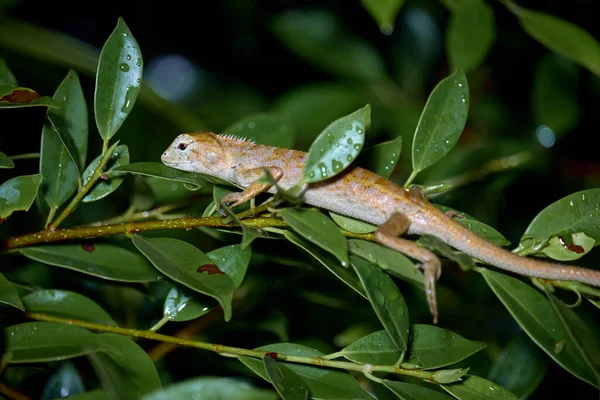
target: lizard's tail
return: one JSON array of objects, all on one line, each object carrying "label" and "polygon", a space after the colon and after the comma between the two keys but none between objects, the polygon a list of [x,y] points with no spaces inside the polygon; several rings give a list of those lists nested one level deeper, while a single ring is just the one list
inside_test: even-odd
[{"label": "lizard's tail", "polygon": [[472,232],[456,221],[451,220],[444,224],[444,229],[437,230],[433,229],[429,232],[422,232],[439,238],[451,246],[484,262],[505,270],[522,275],[555,280],[568,280],[582,282],[593,286],[600,287],[600,271],[563,264],[547,262],[533,258],[520,256],[510,252],[491,243]]}]

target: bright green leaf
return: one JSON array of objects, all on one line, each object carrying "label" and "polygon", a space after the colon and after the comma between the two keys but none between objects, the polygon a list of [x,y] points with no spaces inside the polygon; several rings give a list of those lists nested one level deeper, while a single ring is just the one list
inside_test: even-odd
[{"label": "bright green leaf", "polygon": [[517,16],[523,28],[529,35],[552,51],[588,69],[596,75],[600,77],[600,45],[594,37],[580,27],[557,17],[545,13],[527,9],[519,6],[511,2],[506,3],[509,10]]},{"label": "bright green leaf", "polygon": [[7,156],[4,153],[0,152],[0,169],[7,169],[14,168],[14,162]]},{"label": "bright green leaf", "polygon": [[143,65],[142,55],[139,46],[123,19],[119,18],[117,26],[104,45],[100,56],[96,78],[96,85],[94,101],[95,118],[99,133],[105,142],[114,136],[131,111],[135,103],[141,84]]},{"label": "bright green leaf", "polygon": [[407,349],[408,343],[409,322],[408,309],[402,295],[391,278],[377,266],[362,259],[355,257],[351,257],[351,263],[364,287],[370,302],[377,316],[392,340],[397,349],[403,352]]},{"label": "bright green leaf", "polygon": [[430,379],[436,383],[445,384],[454,383],[462,380],[463,376],[467,374],[470,368],[457,368],[455,369],[444,369],[435,371]]},{"label": "bright green leaf", "polygon": [[338,225],[343,229],[350,232],[361,234],[374,232],[378,227],[362,221],[349,217],[339,214],[333,212],[329,212],[330,217],[334,220],[334,222]]},{"label": "bright green leaf", "polygon": [[384,329],[370,334],[354,342],[340,351],[343,357],[358,363],[384,365],[395,365],[402,355],[388,334]]},{"label": "bright green leaf", "polygon": [[49,96],[40,96],[37,92],[32,89],[21,87],[17,87],[8,85],[10,86],[0,86],[0,109],[20,108],[27,107],[41,106],[55,108],[60,107]]},{"label": "bright green leaf", "polygon": [[63,290],[49,290],[40,290],[29,294],[23,297],[23,303],[27,312],[36,312],[66,318],[78,319],[102,324],[116,326],[116,323],[109,314],[105,311],[95,302],[87,297],[75,292]]},{"label": "bright green leaf", "polygon": [[466,72],[469,72],[477,68],[482,62],[486,56],[495,38],[495,23],[494,14],[490,4],[483,0],[465,0],[456,2],[451,11],[451,16],[448,25],[446,43],[448,57],[451,69],[459,68]]},{"label": "bright green leaf", "polygon": [[110,280],[129,282],[146,282],[155,281],[161,278],[160,274],[140,255],[114,245],[99,243],[85,243],[83,244],[66,244],[35,246],[19,249],[20,253],[29,258],[47,264],[72,270]]},{"label": "bright green leaf", "polygon": [[249,264],[252,252],[250,247],[242,248],[242,245],[228,245],[230,246],[221,247],[206,254],[219,268],[231,278],[235,288],[239,287],[243,281]]},{"label": "bright green leaf", "polygon": [[[127,165],[129,162],[129,148],[125,145],[117,145],[119,146],[109,148],[107,151],[113,152],[111,158],[104,167],[104,171],[111,171],[106,180],[100,178],[92,189],[83,199],[84,203],[97,201],[109,195],[119,187],[124,180],[123,173],[119,171],[112,171],[114,169],[120,166]],[[100,155],[93,161],[87,167],[83,174],[83,184],[85,185],[91,178],[95,169],[96,169],[100,162],[102,156]]]},{"label": "bright green leaf", "polygon": [[447,385],[441,385],[442,388],[460,400],[516,400],[518,399],[514,394],[493,382],[484,379],[477,376],[470,375],[460,383],[455,383]]},{"label": "bright green leaf", "polygon": [[402,143],[402,136],[399,136],[392,140],[380,143],[364,150],[358,157],[356,161],[356,165],[373,172],[386,179],[389,179],[397,165],[401,153]]},{"label": "bright green leaf", "polygon": [[[482,273],[486,281],[508,310],[524,330],[532,339],[539,346],[553,359],[565,369],[577,377],[595,386],[600,388],[600,378],[597,371],[593,370],[588,360],[578,350],[582,347],[577,346],[569,339],[569,335],[561,319],[556,313],[549,300],[531,286],[515,278],[485,268]],[[565,343],[561,351],[557,352],[558,343]],[[574,327],[569,323],[571,332]]]},{"label": "bright green leaf", "polygon": [[[298,375],[308,387],[312,398],[322,400],[345,400],[349,399],[360,400],[374,400],[359,385],[351,375],[344,371],[291,363],[282,363],[287,367]],[[298,344],[288,343],[278,343],[257,348],[256,350],[281,354],[312,357],[322,357],[324,354],[316,350]],[[265,371],[263,362],[261,360],[248,357],[237,357],[240,361],[265,380],[270,381]]]},{"label": "bright green leaf", "polygon": [[379,27],[382,33],[389,35],[393,32],[394,23],[397,15],[404,4],[404,0],[360,0],[363,6],[371,15]]},{"label": "bright green leaf", "polygon": [[0,303],[6,304],[21,310],[24,311],[25,309],[16,289],[4,276],[4,275],[0,273]]},{"label": "bright green leaf", "polygon": [[18,84],[16,79],[14,75],[3,58],[0,58],[0,86],[17,86]]},{"label": "bright green leaf", "polygon": [[579,259],[589,252],[595,246],[595,240],[589,237],[582,232],[575,233],[566,237],[561,236],[559,237],[552,237],[547,244],[542,250],[542,252],[552,259],[562,261],[570,261]]},{"label": "bright green leaf", "polygon": [[289,149],[294,147],[295,139],[295,133],[293,127],[285,119],[278,115],[274,114],[255,114],[244,118],[234,123],[222,130],[221,134],[226,135],[232,135],[248,139],[258,144],[272,146]]},{"label": "bright green leaf", "polygon": [[168,320],[180,322],[192,320],[207,314],[216,307],[214,300],[209,302],[197,295],[197,293],[188,293],[178,288],[174,287],[168,293],[163,306],[163,314]]},{"label": "bright green leaf", "polygon": [[33,175],[18,176],[8,180],[0,185],[0,220],[8,218],[14,211],[28,211],[35,200],[42,177],[41,173]]},{"label": "bright green leaf", "polygon": [[244,380],[222,377],[203,376],[191,379],[168,386],[167,388],[150,394],[143,397],[143,400],[182,400],[211,399],[215,400],[219,399],[228,400],[275,400],[279,398],[276,393],[272,391],[254,387]]},{"label": "bright green leaf", "polygon": [[161,163],[155,162],[140,162],[119,166],[114,168],[114,171],[124,172],[132,174],[147,176],[184,183],[189,187],[198,189],[207,184],[204,180],[200,178],[200,175],[187,172],[168,167]]},{"label": "bright green leaf", "polygon": [[339,260],[344,267],[348,266],[348,253],[346,241],[344,236],[334,222],[318,211],[307,209],[286,208],[280,213],[284,220],[299,234],[306,239],[332,254]]},{"label": "bright green leaf", "polygon": [[216,299],[222,307],[226,322],[231,318],[232,308],[231,302],[234,289],[233,281],[225,272],[220,270],[208,256],[192,245],[180,240],[168,238],[145,238],[136,234],[132,239],[134,244],[152,263],[155,267],[175,281],[193,290]]},{"label": "bright green leaf", "polygon": [[263,358],[263,363],[266,374],[281,398],[285,400],[308,400],[309,396],[308,388],[300,376],[290,369],[281,363],[279,363],[270,357],[267,356]]},{"label": "bright green leaf", "polygon": [[454,74],[442,80],[434,89],[430,95],[421,116],[415,132],[412,149],[412,157],[413,175],[436,163],[446,155],[454,146],[458,140],[466,123],[469,107],[469,90],[467,80],[463,72],[457,70]]},{"label": "bright green leaf", "polygon": [[312,183],[318,182],[332,177],[341,172],[351,164],[358,155],[364,143],[365,131],[369,128],[371,121],[371,109],[369,104],[353,113],[332,122],[328,127],[326,127],[323,131],[315,140],[311,146],[306,159],[303,175],[305,180]]},{"label": "bright green leaf", "polygon": [[429,388],[409,383],[389,380],[383,380],[383,385],[384,385],[401,399],[404,400],[451,400],[451,397]]}]

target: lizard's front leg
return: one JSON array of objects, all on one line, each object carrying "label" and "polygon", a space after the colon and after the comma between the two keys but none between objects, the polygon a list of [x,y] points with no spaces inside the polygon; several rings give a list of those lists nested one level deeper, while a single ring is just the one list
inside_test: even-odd
[{"label": "lizard's front leg", "polygon": [[409,240],[397,237],[406,232],[410,224],[409,220],[405,215],[398,213],[394,213],[389,219],[376,230],[375,237],[378,242],[421,262],[419,268],[423,270],[425,277],[425,287],[427,299],[430,311],[433,316],[433,322],[437,325],[438,315],[435,284],[441,273],[441,263],[438,257],[433,253]]},{"label": "lizard's front leg", "polygon": [[273,166],[236,171],[237,180],[243,182],[252,182],[241,192],[233,192],[224,196],[217,205],[218,211],[223,214],[219,204],[230,204],[231,208],[234,208],[248,201],[258,195],[270,189],[272,185],[264,183],[258,182],[259,179],[265,175],[265,169],[269,172],[275,181],[279,181],[283,177],[283,172],[281,168]]}]

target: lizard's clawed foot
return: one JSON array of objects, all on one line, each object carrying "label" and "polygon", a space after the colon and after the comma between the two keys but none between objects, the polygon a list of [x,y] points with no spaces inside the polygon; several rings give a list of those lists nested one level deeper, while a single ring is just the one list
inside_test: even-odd
[{"label": "lizard's clawed foot", "polygon": [[218,202],[216,204],[217,211],[223,216],[227,216],[227,213],[223,210],[222,205],[226,205],[233,209],[233,208],[237,207],[242,204],[246,201],[245,196],[243,196],[243,192],[231,192],[226,195]]}]

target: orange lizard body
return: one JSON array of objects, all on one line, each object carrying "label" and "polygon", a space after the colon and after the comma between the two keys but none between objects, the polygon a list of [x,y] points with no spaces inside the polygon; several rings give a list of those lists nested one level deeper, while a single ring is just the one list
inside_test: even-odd
[{"label": "orange lizard body", "polygon": [[[304,193],[303,201],[308,204],[361,220],[379,226],[375,234],[377,241],[420,261],[424,271],[429,305],[435,321],[437,317],[437,308],[435,296],[435,283],[440,273],[440,261],[434,254],[411,241],[397,237],[402,234],[429,235],[439,238],[449,245],[482,261],[502,269],[524,275],[555,280],[573,280],[600,287],[600,271],[546,262],[517,255],[496,246],[475,234],[434,206],[419,191],[407,190],[365,169],[351,166],[331,179],[309,185]],[[276,188],[257,182],[267,169],[283,189],[289,189],[302,180],[306,152],[261,145],[231,136],[203,132],[192,134],[180,134],[162,156],[162,162],[170,167],[217,177],[246,189],[242,192],[229,194],[222,201],[236,206],[265,191],[275,194]]]}]

